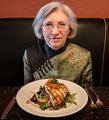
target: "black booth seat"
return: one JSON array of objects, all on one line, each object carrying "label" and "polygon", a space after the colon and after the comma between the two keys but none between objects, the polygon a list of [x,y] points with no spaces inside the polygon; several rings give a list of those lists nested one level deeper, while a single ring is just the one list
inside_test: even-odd
[{"label": "black booth seat", "polygon": [[[36,40],[32,27],[33,18],[28,19],[18,18],[13,18],[9,19],[5,18],[7,19],[0,19],[0,86],[14,86],[23,85],[24,78],[23,75],[23,55],[25,48],[26,48],[33,44],[37,44],[37,40]],[[86,48],[90,50],[92,54],[93,72],[94,86],[109,86],[109,78],[108,74],[109,62],[109,52],[108,48],[109,44],[109,20],[107,19],[98,18],[100,19],[92,18],[79,18],[77,19],[78,23],[78,31],[77,36],[73,39],[71,39],[71,42],[73,42]]]}]

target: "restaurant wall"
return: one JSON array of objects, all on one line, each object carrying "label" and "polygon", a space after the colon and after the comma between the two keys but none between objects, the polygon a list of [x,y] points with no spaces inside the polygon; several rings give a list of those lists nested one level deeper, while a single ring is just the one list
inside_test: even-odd
[{"label": "restaurant wall", "polygon": [[[36,14],[40,7],[47,3],[51,1],[57,1],[55,0],[41,0],[43,1],[39,0],[0,0],[0,18],[34,18]],[[82,18],[109,18],[109,9],[108,4],[109,6],[109,0],[56,0],[59,1],[63,2],[67,4],[73,9],[77,16],[77,17]]]}]

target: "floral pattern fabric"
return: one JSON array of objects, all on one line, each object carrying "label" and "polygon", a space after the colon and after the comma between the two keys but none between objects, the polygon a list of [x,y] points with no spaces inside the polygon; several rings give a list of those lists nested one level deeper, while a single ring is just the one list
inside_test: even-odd
[{"label": "floral pattern fabric", "polygon": [[[50,69],[46,66],[40,69],[39,69],[33,73],[34,80],[50,78],[52,77],[72,81],[81,85],[82,85],[84,88],[86,83],[92,84],[92,64],[90,51],[87,50],[75,44],[69,43],[69,44],[66,50],[60,54],[57,55],[53,57],[49,60],[51,65],[53,66],[52,68],[49,64]],[[31,70],[28,63],[26,53],[24,56],[24,71],[25,81],[29,81],[28,80],[32,81],[33,79],[31,74]]]}]

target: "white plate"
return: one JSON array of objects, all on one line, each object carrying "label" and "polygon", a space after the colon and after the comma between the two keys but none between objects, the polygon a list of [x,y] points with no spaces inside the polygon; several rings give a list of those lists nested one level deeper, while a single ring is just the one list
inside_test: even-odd
[{"label": "white plate", "polygon": [[34,115],[45,117],[60,117],[70,115],[75,113],[79,111],[84,108],[87,103],[88,99],[88,98],[87,94],[83,88],[75,83],[65,80],[58,79],[56,79],[60,82],[64,84],[69,88],[67,89],[71,92],[69,93],[78,93],[74,96],[76,97],[75,102],[76,100],[77,104],[78,105],[72,104],[69,106],[65,108],[61,108],[58,110],[44,110],[44,111],[39,108],[39,107],[29,104],[26,103],[26,100],[31,97],[30,96],[33,91],[37,92],[40,86],[43,86],[44,84],[48,79],[41,79],[43,80],[38,80],[30,83],[22,87],[18,92],[16,98],[18,105],[25,111]]}]

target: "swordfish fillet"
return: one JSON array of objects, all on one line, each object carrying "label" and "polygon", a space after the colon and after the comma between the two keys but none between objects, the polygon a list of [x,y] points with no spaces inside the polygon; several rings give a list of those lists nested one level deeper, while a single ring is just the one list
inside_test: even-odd
[{"label": "swordfish fillet", "polygon": [[46,92],[49,96],[51,103],[54,109],[58,109],[59,107],[65,99],[67,95],[69,92],[67,88],[68,87],[63,84],[64,83],[55,82],[57,83],[53,82],[50,78],[45,85],[45,90]]}]

